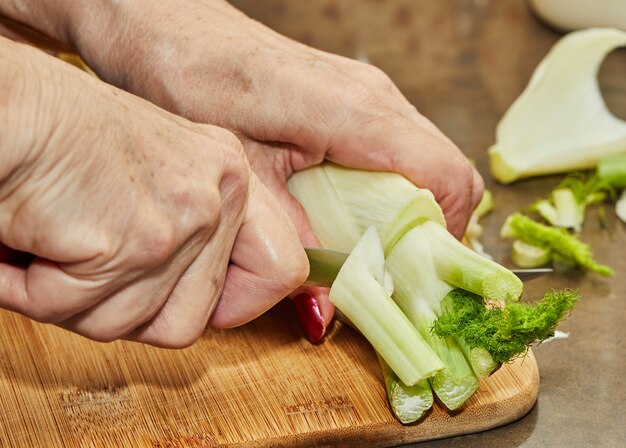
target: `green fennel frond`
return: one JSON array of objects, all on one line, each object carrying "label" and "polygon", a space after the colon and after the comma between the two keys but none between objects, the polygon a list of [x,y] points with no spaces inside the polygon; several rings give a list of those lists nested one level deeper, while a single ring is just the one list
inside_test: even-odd
[{"label": "green fennel frond", "polygon": [[449,293],[444,300],[448,301],[447,311],[440,315],[431,330],[440,337],[461,336],[470,347],[482,348],[488,351],[496,362],[505,363],[526,352],[529,345],[540,342],[554,335],[557,324],[571,311],[580,297],[576,292],[568,289],[560,291],[549,291],[541,301],[534,304],[520,303],[510,303],[503,308],[487,305],[482,297],[461,289],[455,289]]}]

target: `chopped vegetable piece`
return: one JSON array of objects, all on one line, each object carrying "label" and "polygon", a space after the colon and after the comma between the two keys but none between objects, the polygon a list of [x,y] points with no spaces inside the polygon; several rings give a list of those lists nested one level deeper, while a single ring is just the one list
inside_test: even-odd
[{"label": "chopped vegetable piece", "polygon": [[[440,301],[453,287],[438,278],[427,234],[422,231],[427,222],[412,229],[398,242],[388,256],[386,264],[387,268],[397,284],[393,298],[401,309],[445,365],[444,369],[431,379],[431,385],[435,393],[442,403],[452,410],[461,406],[477,390],[479,383],[455,338],[441,338],[431,333],[430,330],[440,310]],[[455,244],[460,244],[454,237]],[[419,264],[419,270],[414,267]],[[440,227],[437,223],[431,223]]]},{"label": "chopped vegetable piece", "polygon": [[607,28],[586,30],[568,34],[555,44],[535,70],[526,89],[512,105],[498,124],[496,131],[496,142],[489,150],[491,172],[499,182],[508,183],[525,177],[592,168],[601,158],[626,152],[626,122],[615,117],[607,108],[598,85],[597,76],[600,65],[608,53],[616,48],[626,45],[626,32]]},{"label": "chopped vegetable piece", "polygon": [[501,301],[515,301],[522,295],[523,285],[520,279],[508,269],[488,259],[473,251],[458,241],[443,227],[432,221],[428,221],[418,227],[427,237],[431,249],[436,271],[439,278],[455,286],[480,294],[490,300]]},{"label": "chopped vegetable piece", "polygon": [[617,156],[602,159],[598,164],[597,171],[599,178],[605,181],[615,188],[626,188],[626,154],[622,154]]},{"label": "chopped vegetable piece", "polygon": [[403,424],[409,424],[415,422],[424,416],[426,412],[432,407],[434,401],[431,387],[429,381],[422,381],[416,385],[410,386],[405,385],[379,355],[378,357],[382,371],[390,406],[396,418]]},{"label": "chopped vegetable piece", "polygon": [[532,245],[519,240],[515,240],[512,249],[511,258],[514,264],[522,268],[535,268],[543,266],[551,262],[552,260],[552,255],[550,249],[545,248]]},{"label": "chopped vegetable piece", "polygon": [[558,188],[552,192],[552,197],[558,217],[558,222],[560,227],[571,228],[577,231],[581,230],[584,217],[584,204],[579,205],[572,190],[568,188]]},{"label": "chopped vegetable piece", "polygon": [[582,228],[587,205],[603,202],[614,195],[613,189],[609,183],[595,174],[588,174],[580,172],[568,175],[551,194],[551,200],[543,199],[532,205],[531,209],[537,212],[549,223],[554,226],[572,229],[579,232]]},{"label": "chopped vegetable piece", "polygon": [[598,264],[594,259],[589,247],[573,235],[568,234],[566,230],[541,224],[519,213],[515,213],[507,218],[501,230],[501,236],[507,238],[513,238],[521,240],[532,245],[551,250],[554,257],[565,262],[565,263],[587,269],[603,275],[613,275],[613,271],[610,267]]},{"label": "chopped vegetable piece", "polygon": [[596,173],[575,172],[565,177],[561,182],[557,188],[562,189],[566,188],[571,190],[574,196],[576,201],[579,205],[584,206],[599,203],[614,195],[613,187],[610,182],[602,178]]},{"label": "chopped vegetable piece", "polygon": [[[478,379],[489,375],[501,365],[501,361],[493,356],[488,346],[479,346],[465,334],[442,336],[429,331],[444,316],[464,313],[447,295],[455,286],[480,294],[479,306],[486,311],[483,297],[504,302],[518,300],[524,287],[512,272],[470,250],[447,232],[440,208],[429,191],[416,188],[403,177],[388,173],[359,172],[325,163],[320,166],[294,174],[289,183],[290,192],[298,199],[304,208],[314,231],[324,247],[351,253],[331,288],[330,299],[336,306],[336,316],[349,323],[370,341],[381,358],[386,388],[392,408],[399,420],[406,422],[419,418],[432,402],[433,391],[449,409],[457,409],[478,388]],[[550,319],[554,309],[545,307],[523,322],[529,323]],[[508,341],[517,341],[528,332],[528,328],[509,325]],[[383,237],[384,247],[379,239],[377,229]],[[527,348],[516,346],[518,352]]]},{"label": "chopped vegetable piece", "polygon": [[340,271],[330,291],[330,300],[367,339],[403,382],[408,385],[414,385],[434,375],[445,367],[420,334],[393,301],[386,290],[390,282],[384,267],[384,255],[375,227],[370,227],[355,246]]},{"label": "chopped vegetable piece", "polygon": [[483,195],[480,202],[474,211],[475,214],[480,218],[484,216],[488,213],[493,209],[493,198],[492,193],[488,190],[484,190]]},{"label": "chopped vegetable piece", "polygon": [[349,253],[365,230],[372,225],[376,226],[380,234],[386,236],[383,241],[386,251],[409,229],[418,223],[428,219],[437,221],[445,226],[445,220],[442,210],[429,190],[418,188],[399,174],[350,169],[328,162],[294,174],[288,182],[289,190],[305,208],[313,231],[323,247]]},{"label": "chopped vegetable piece", "polygon": [[572,290],[554,291],[548,292],[542,300],[532,305],[524,303],[511,303],[502,308],[486,305],[482,297],[460,289],[456,289],[448,294],[446,300],[451,300],[452,306],[439,316],[433,327],[433,332],[440,337],[448,337],[453,336],[462,337],[470,347],[482,348],[488,351],[496,362],[505,363],[526,352],[529,345],[540,342],[553,336],[557,325],[573,308],[580,296]]},{"label": "chopped vegetable piece", "polygon": [[483,232],[483,228],[479,221],[481,217],[490,212],[493,207],[493,200],[492,195],[489,190],[484,190],[483,196],[479,204],[470,217],[464,237],[464,240],[471,249],[489,259],[493,259],[493,257],[484,250],[484,247],[480,240]]}]

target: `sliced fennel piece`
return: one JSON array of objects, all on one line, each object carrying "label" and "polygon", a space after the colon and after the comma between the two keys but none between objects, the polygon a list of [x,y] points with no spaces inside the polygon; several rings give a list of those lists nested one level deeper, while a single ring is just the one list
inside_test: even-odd
[{"label": "sliced fennel piece", "polygon": [[602,275],[613,275],[614,271],[610,267],[596,263],[589,247],[575,236],[570,234],[565,230],[557,227],[547,226],[535,221],[520,213],[514,213],[508,217],[503,225],[500,233],[503,238],[519,239],[529,244],[551,250],[553,257],[568,264],[593,271]]},{"label": "sliced fennel piece", "polygon": [[432,254],[436,271],[438,277],[454,286],[476,293],[489,300],[500,301],[516,301],[522,295],[523,285],[520,279],[508,269],[478,254],[458,241],[440,225],[432,221],[427,221],[418,227],[427,237]]},{"label": "sliced fennel piece", "polygon": [[322,164],[298,172],[291,177],[288,183],[289,190],[303,206],[307,214],[311,228],[323,247],[346,253],[350,252],[363,233],[354,223],[344,205],[341,201],[331,183],[326,171],[326,165]]},{"label": "sliced fennel piece", "polygon": [[493,196],[490,190],[483,190],[483,195],[478,205],[474,211],[478,218],[482,217],[489,213],[493,208]]},{"label": "sliced fennel piece", "polygon": [[409,386],[403,383],[383,359],[378,354],[378,359],[381,366],[389,403],[393,413],[401,423],[406,424],[415,422],[424,416],[424,415],[433,405],[433,396],[431,387],[428,380],[423,381],[415,385]]},{"label": "sliced fennel piece", "polygon": [[464,240],[471,249],[489,259],[493,259],[493,257],[484,250],[484,247],[480,239],[483,233],[483,228],[479,221],[479,219],[488,213],[493,209],[493,198],[491,192],[488,190],[484,190],[481,200],[476,208],[470,217],[464,236]]},{"label": "sliced fennel piece", "polygon": [[609,157],[603,159],[598,163],[597,172],[599,178],[609,183],[614,188],[626,188],[626,154],[622,154],[617,156]]},{"label": "sliced fennel piece", "polygon": [[626,190],[623,190],[620,197],[616,203],[616,213],[619,218],[624,222],[626,223]]},{"label": "sliced fennel piece", "polygon": [[558,216],[558,226],[560,227],[573,229],[578,232],[581,230],[585,212],[585,204],[578,204],[576,199],[572,190],[568,188],[560,188],[554,190],[552,193],[552,197]]},{"label": "sliced fennel piece", "polygon": [[544,199],[535,202],[530,208],[535,211],[552,226],[573,229],[578,232],[581,230],[585,215],[586,203],[579,203],[573,191],[569,188],[557,188],[551,192],[550,200]]},{"label": "sliced fennel piece", "polygon": [[383,246],[388,250],[410,228],[427,219],[433,220],[445,226],[445,220],[442,210],[429,190],[419,189],[402,176],[394,173],[365,171],[347,168],[327,162],[294,174],[289,181],[289,191],[301,204],[306,212],[313,231],[324,247],[348,253],[368,226],[375,225],[383,238]]},{"label": "sliced fennel piece", "polygon": [[339,199],[350,215],[353,221],[362,233],[371,225],[376,226],[379,232],[386,228],[398,212],[411,200],[419,189],[404,177],[398,174],[351,169],[327,162],[322,165]]},{"label": "sliced fennel piece", "polygon": [[382,247],[375,227],[370,227],[363,235],[350,254],[340,271],[330,291],[330,300],[365,337],[384,360],[405,384],[414,385],[434,375],[444,367],[443,363],[426,343],[423,338],[390,297],[384,286],[389,284],[385,277],[385,261]]},{"label": "sliced fennel piece", "polygon": [[626,32],[608,28],[604,29],[598,28],[571,33],[556,43],[535,70],[527,87],[505,114],[496,128],[496,142],[489,150],[491,172],[499,182],[508,183],[524,177],[592,168],[601,158],[626,152],[626,122],[615,117],[607,108],[598,85],[597,76],[600,65],[608,53],[621,46],[626,46]]},{"label": "sliced fennel piece", "polygon": [[557,210],[553,204],[547,199],[543,199],[536,202],[532,205],[532,209],[538,213],[541,217],[551,225],[558,226],[559,219],[559,215]]},{"label": "sliced fennel piece", "polygon": [[515,240],[512,247],[511,258],[515,265],[522,268],[535,268],[543,266],[551,262],[552,260],[552,255],[550,249],[532,245],[520,240]]},{"label": "sliced fennel piece", "polygon": [[492,260],[494,258],[484,250],[484,247],[480,239],[483,233],[483,229],[482,225],[478,222],[479,216],[475,211],[470,217],[466,230],[464,237],[464,239],[472,250],[485,257]]},{"label": "sliced fennel piece", "polygon": [[393,295],[394,300],[443,362],[446,367],[431,379],[431,385],[436,395],[447,408],[454,410],[461,406],[477,389],[479,384],[461,348],[454,338],[440,338],[430,331],[440,311],[440,300],[454,288],[438,278],[433,261],[427,236],[420,230],[422,226],[417,226],[407,233],[396,245],[387,257],[387,268],[396,281],[396,288]]},{"label": "sliced fennel piece", "polygon": [[[406,424],[415,422],[424,416],[424,415],[433,405],[433,398],[432,389],[428,380],[425,380],[415,385],[410,386],[403,383],[379,354],[377,352],[377,357],[382,372],[389,404],[395,416],[401,423]],[[345,324],[358,331],[354,324],[338,309],[335,309],[335,318]],[[387,293],[391,295],[392,291]]]}]

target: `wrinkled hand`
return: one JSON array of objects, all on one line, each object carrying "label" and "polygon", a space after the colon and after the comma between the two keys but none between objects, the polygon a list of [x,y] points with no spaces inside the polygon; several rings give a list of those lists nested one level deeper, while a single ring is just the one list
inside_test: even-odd
[{"label": "wrinkled hand", "polygon": [[125,19],[137,27],[142,38],[118,42],[127,54],[142,55],[140,64],[129,66],[128,59],[112,54],[97,57],[88,51],[84,54],[107,79],[195,121],[214,123],[232,130],[243,138],[251,163],[262,179],[287,204],[285,178],[291,174],[327,159],[349,167],[399,172],[421,187],[431,189],[444,209],[450,231],[459,238],[482,194],[482,179],[457,147],[411,105],[383,72],[373,66],[310,48],[279,35],[228,6],[214,0],[198,0],[181,7],[162,4],[151,9],[150,14],[139,1],[125,11]]},{"label": "wrinkled hand", "polygon": [[[409,103],[385,74],[371,66],[313,49],[288,39],[251,20],[221,0],[197,0],[180,3],[139,1],[127,2],[102,2],[87,8],[62,8],[69,0],[54,0],[58,7],[53,8],[44,2],[29,0],[37,5],[29,15],[16,8],[6,8],[9,14],[75,47],[101,77],[112,83],[146,98],[176,113],[196,121],[220,125],[234,131],[243,142],[253,169],[279,200],[294,222],[304,245],[317,244],[301,207],[287,192],[286,179],[294,172],[328,159],[345,166],[400,173],[419,186],[432,190],[443,209],[451,232],[459,238],[482,194],[483,181],[455,145]],[[326,323],[332,318],[332,309],[325,290],[314,290]],[[223,319],[217,325],[230,327],[237,322]]]},{"label": "wrinkled hand", "polygon": [[[283,37],[220,2],[207,0],[193,2],[175,11],[166,5],[153,6],[147,16],[144,7],[128,8],[123,15],[139,30],[142,38],[121,40],[128,54],[138,54],[145,63],[130,67],[119,54],[98,55],[85,44],[83,54],[105,78],[166,108],[198,122],[214,123],[232,130],[241,138],[253,169],[279,200],[295,224],[304,245],[316,245],[317,241],[310,228],[304,211],[287,190],[286,181],[292,173],[319,163],[325,159],[350,167],[400,173],[416,184],[431,190],[443,208],[451,232],[458,237],[462,235],[471,213],[482,195],[483,180],[455,145],[409,103],[385,74],[372,66],[316,50]],[[333,315],[325,290],[317,289],[312,292],[319,299],[321,311],[327,323]]]},{"label": "wrinkled hand", "polygon": [[[5,124],[0,139],[2,159],[0,173],[0,306],[101,341],[123,338],[168,347],[183,347],[198,339],[211,315],[218,325],[222,321],[242,323],[256,317],[302,283],[307,273],[307,262],[292,223],[250,170],[238,140],[225,130],[205,125],[196,125],[162,111],[148,103],[98,81],[38,51],[0,39],[0,75],[4,80],[0,116]],[[34,254],[28,265],[11,263],[15,251]]]}]

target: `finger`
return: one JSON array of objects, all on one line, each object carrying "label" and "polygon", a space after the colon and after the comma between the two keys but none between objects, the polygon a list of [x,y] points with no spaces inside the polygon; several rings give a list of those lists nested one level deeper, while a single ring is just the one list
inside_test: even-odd
[{"label": "finger", "polygon": [[21,313],[25,302],[27,302],[26,275],[26,269],[22,267],[18,267],[10,264],[0,263],[0,307],[12,311]]},{"label": "finger", "polygon": [[[298,316],[310,340],[314,342],[321,340],[334,315],[334,306],[329,299],[329,288],[315,287],[301,287],[288,296],[294,301]],[[305,211],[298,201],[289,193],[285,182],[275,178],[266,183],[294,224],[299,235],[301,243],[308,247],[316,247],[320,245],[311,228]]]},{"label": "finger", "polygon": [[193,262],[182,274],[169,294],[165,303],[158,311],[153,318],[128,334],[125,339],[167,348],[183,348],[189,346],[201,336],[205,329],[222,291],[228,265],[228,258],[233,244],[223,244],[223,238],[229,238],[226,227],[219,227],[212,240],[206,245]]},{"label": "finger", "polygon": [[473,194],[471,208],[470,212],[473,212],[479,204],[482,199],[485,187],[483,178],[478,171],[474,167],[473,174],[473,186],[472,190]]},{"label": "finger", "polygon": [[138,278],[90,308],[58,324],[61,327],[91,339],[103,342],[108,342],[122,338],[126,336],[140,326],[153,318],[167,300],[182,273],[182,263],[178,262],[173,267],[171,262],[156,271],[150,272]]},{"label": "finger", "polygon": [[[287,178],[291,173],[287,170],[275,169],[287,165],[281,158],[289,155],[290,151],[276,145],[272,146],[252,141],[245,144],[246,149],[250,162],[259,178],[274,196],[290,218],[297,231],[302,245],[310,247],[318,247],[320,244],[311,227],[305,211],[297,199],[290,194],[287,188]],[[315,343],[322,338],[333,317],[334,307],[330,301],[328,288],[314,287],[301,287],[288,296],[294,301],[298,316],[308,336]]]},{"label": "finger", "polygon": [[241,325],[257,317],[283,298],[304,282],[308,273],[308,263],[297,234],[289,219],[272,196],[255,176],[251,175],[250,194],[245,217],[236,239],[223,293],[211,319],[211,325],[217,328],[226,328]]},{"label": "finger", "polygon": [[90,281],[75,278],[67,274],[55,263],[36,257],[27,267],[12,266],[7,264],[1,264],[0,274],[3,283],[4,301],[0,306],[25,315],[41,322],[56,323],[64,320],[86,309],[98,301],[106,287],[106,281]]}]

